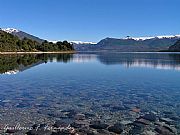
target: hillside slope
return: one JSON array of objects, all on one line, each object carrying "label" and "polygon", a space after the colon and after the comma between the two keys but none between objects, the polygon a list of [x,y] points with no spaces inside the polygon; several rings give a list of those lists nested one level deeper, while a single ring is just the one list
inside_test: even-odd
[{"label": "hillside slope", "polygon": [[22,31],[12,28],[2,28],[4,29],[0,29],[3,31],[18,37],[19,39],[23,39],[26,38],[30,39],[39,43],[42,43],[44,40],[32,35]]},{"label": "hillside slope", "polygon": [[0,31],[0,52],[33,52],[40,51],[44,52],[55,51],[70,51],[74,50],[73,45],[69,43],[66,41],[54,43],[46,41],[45,41],[41,43],[38,42],[27,38],[19,39],[19,37],[1,30]]},{"label": "hillside slope", "polygon": [[178,52],[180,52],[180,40],[178,40],[175,44],[169,47],[169,51]]}]

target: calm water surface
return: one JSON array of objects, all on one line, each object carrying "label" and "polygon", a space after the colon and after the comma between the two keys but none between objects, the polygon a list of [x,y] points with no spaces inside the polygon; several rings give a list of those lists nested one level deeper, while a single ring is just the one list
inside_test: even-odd
[{"label": "calm water surface", "polygon": [[12,125],[18,122],[27,125],[31,125],[35,123],[52,123],[58,120],[63,120],[70,122],[77,120],[77,114],[81,114],[82,119],[87,122],[86,126],[92,123],[92,121],[99,121],[107,124],[110,126],[116,123],[123,125],[122,134],[154,134],[158,133],[157,127],[161,127],[169,133],[176,134],[180,134],[180,54],[156,53],[90,53],[82,54],[48,54],[44,55],[40,54],[36,55],[0,55],[0,112],[1,124],[7,123]]}]

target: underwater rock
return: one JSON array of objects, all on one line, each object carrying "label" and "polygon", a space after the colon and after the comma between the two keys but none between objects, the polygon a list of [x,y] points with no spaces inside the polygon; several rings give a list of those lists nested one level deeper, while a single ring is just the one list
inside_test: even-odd
[{"label": "underwater rock", "polygon": [[76,121],[72,123],[71,126],[75,128],[77,128],[88,127],[89,126],[89,122],[87,121]]},{"label": "underwater rock", "polygon": [[150,130],[151,131],[147,130],[149,131],[145,131],[141,134],[144,135],[156,135],[156,133]]},{"label": "underwater rock", "polygon": [[138,108],[133,108],[132,111],[136,113],[139,113],[141,110]]},{"label": "underwater rock", "polygon": [[127,109],[126,107],[122,106],[113,106],[111,109],[112,112],[123,111]]},{"label": "underwater rock", "polygon": [[123,128],[121,127],[124,127],[120,124],[114,124],[114,125],[109,127],[108,130],[109,132],[113,132],[117,134],[121,134],[123,132]]},{"label": "underwater rock", "polygon": [[127,120],[123,120],[119,123],[123,125],[128,125],[133,123],[133,121]]},{"label": "underwater rock", "polygon": [[169,131],[169,130],[164,127],[160,126],[161,127],[156,127],[155,130],[157,132],[160,134],[165,135],[173,135],[173,133]]},{"label": "underwater rock", "polygon": [[168,124],[172,124],[173,122],[173,120],[169,118],[160,118],[159,120]]},{"label": "underwater rock", "polygon": [[143,127],[138,126],[134,126],[129,132],[130,135],[138,135],[142,133],[144,129]]},{"label": "underwater rock", "polygon": [[90,123],[92,124],[88,126],[91,128],[98,129],[106,129],[109,125],[101,122],[99,121],[94,121]]},{"label": "underwater rock", "polygon": [[70,119],[69,121],[67,120],[68,121],[62,120],[58,120],[58,122],[57,120],[53,126],[57,128],[62,127],[68,127],[69,125],[69,123],[70,125],[72,121]]},{"label": "underwater rock", "polygon": [[76,113],[75,118],[77,120],[85,120],[85,115],[83,114],[79,114],[81,113],[77,114]]},{"label": "underwater rock", "polygon": [[151,121],[151,122],[155,122],[156,120],[156,115],[152,113],[148,114],[143,115],[145,116],[141,116],[141,118]]},{"label": "underwater rock", "polygon": [[109,132],[107,130],[103,129],[97,129],[98,135],[109,135]]},{"label": "underwater rock", "polygon": [[13,134],[17,132],[18,131],[14,130],[7,129],[6,133],[11,134]]},{"label": "underwater rock", "polygon": [[23,102],[21,103],[20,103],[15,107],[20,108],[25,108],[30,107],[32,106],[28,103]]},{"label": "underwater rock", "polygon": [[165,124],[162,126],[170,131],[170,132],[177,133],[177,132],[176,128],[166,124]]},{"label": "underwater rock", "polygon": [[74,118],[77,113],[75,110],[65,110],[60,112],[64,113],[68,118]]},{"label": "underwater rock", "polygon": [[51,131],[45,130],[41,129],[43,130],[32,130],[26,133],[28,135],[51,135],[53,133]]},{"label": "underwater rock", "polygon": [[146,125],[149,125],[150,123],[148,120],[141,118],[139,119],[134,122],[139,123]]},{"label": "underwater rock", "polygon": [[178,116],[173,116],[169,118],[173,120],[176,121],[180,121],[180,117]]},{"label": "underwater rock", "polygon": [[91,113],[85,113],[85,118],[87,119],[88,118],[92,118],[96,116],[95,114]]}]

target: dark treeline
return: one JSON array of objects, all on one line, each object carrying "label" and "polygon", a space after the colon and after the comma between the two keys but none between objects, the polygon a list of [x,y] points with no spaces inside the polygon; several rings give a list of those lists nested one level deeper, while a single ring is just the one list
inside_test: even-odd
[{"label": "dark treeline", "polygon": [[11,34],[4,32],[0,30],[0,52],[31,52],[38,51],[49,52],[54,51],[52,52],[59,51],[70,51],[74,50],[73,45],[66,41],[54,43],[46,41],[46,39],[44,42],[40,43],[37,42],[29,39],[25,38],[21,40],[17,37]]},{"label": "dark treeline", "polygon": [[169,51],[178,52],[180,52],[180,40],[178,40],[174,45],[169,48]]},{"label": "dark treeline", "polygon": [[168,50],[162,50],[159,52],[180,52],[180,40],[178,40],[174,45],[170,46]]},{"label": "dark treeline", "polygon": [[31,54],[17,55],[11,54],[13,55],[0,55],[0,74],[2,74],[6,72],[14,70],[18,70],[22,71],[28,68],[30,68],[39,64],[44,63],[50,62],[54,60],[54,59],[58,62],[62,62],[66,63],[74,56],[71,54]]}]

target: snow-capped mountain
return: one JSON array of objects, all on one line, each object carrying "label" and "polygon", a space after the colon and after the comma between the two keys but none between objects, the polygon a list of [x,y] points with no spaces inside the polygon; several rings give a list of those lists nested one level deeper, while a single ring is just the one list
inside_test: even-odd
[{"label": "snow-capped mountain", "polygon": [[152,39],[169,39],[176,38],[180,38],[180,35],[163,35],[165,36],[160,36],[152,37],[154,36],[150,37],[129,37],[129,36],[125,38],[122,38],[126,40],[127,39],[132,39],[138,41],[143,40],[141,41]]},{"label": "snow-capped mountain", "polygon": [[[0,28],[0,30],[1,30],[8,33],[12,34],[19,37],[21,39],[25,38],[25,37],[36,41],[41,43],[41,42],[45,41],[44,40],[32,35],[17,29],[13,28]],[[94,42],[90,42],[76,41],[68,41],[71,43],[75,45],[92,45],[90,44],[94,45],[92,44],[98,44]],[[53,42],[54,43],[59,42],[55,40],[50,41],[48,42]]]},{"label": "snow-capped mountain", "polygon": [[2,28],[1,30],[8,33],[13,34],[11,33],[16,33],[20,32],[20,31],[14,28]]},{"label": "snow-capped mountain", "polygon": [[95,46],[98,44],[94,42],[89,42],[75,41],[70,41],[70,43],[72,43],[74,47],[75,50],[77,51],[81,51],[85,49],[85,50],[91,46]]},{"label": "snow-capped mountain", "polygon": [[98,44],[94,42],[89,42],[77,41],[69,41],[70,43],[77,44]]},{"label": "snow-capped mountain", "polygon": [[0,30],[1,30],[8,33],[12,34],[20,38],[21,39],[26,38],[36,41],[40,43],[44,41],[44,40],[32,35],[17,29],[13,28],[0,28]]},{"label": "snow-capped mountain", "polygon": [[150,52],[159,51],[168,50],[169,47],[173,45],[179,40],[180,40],[180,35],[170,35],[168,36],[163,36],[145,37],[129,37],[129,36],[125,38],[106,38],[102,40],[94,46],[86,46],[82,48],[83,50],[94,51],[113,51],[130,52]]}]

